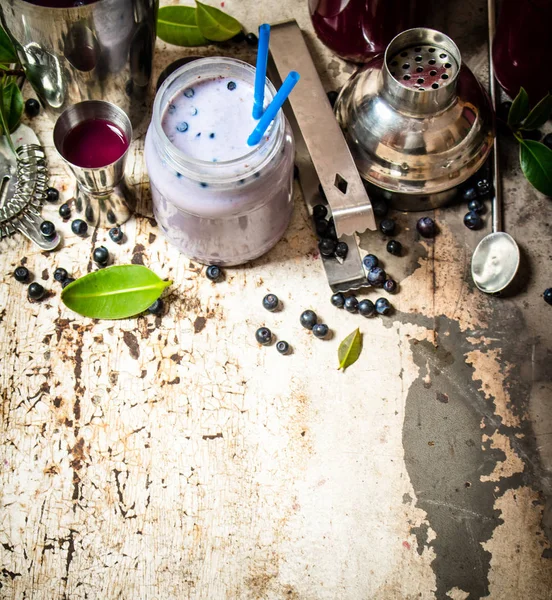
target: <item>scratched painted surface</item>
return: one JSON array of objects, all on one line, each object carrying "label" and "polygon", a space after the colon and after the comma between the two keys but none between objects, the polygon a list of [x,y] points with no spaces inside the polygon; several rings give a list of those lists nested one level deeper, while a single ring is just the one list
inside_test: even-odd
[{"label": "scratched painted surface", "polygon": [[[432,242],[420,241],[413,230],[414,215],[397,215],[406,257],[387,256],[381,234],[362,235],[361,247],[385,257],[386,269],[400,281],[401,293],[392,299],[397,311],[388,319],[365,320],[330,307],[322,266],[313,257],[316,243],[298,189],[293,223],[280,244],[269,255],[244,267],[228,270],[225,282],[214,285],[198,267],[166,244],[152,219],[142,155],[142,127],[128,170],[140,197],[137,217],[124,226],[127,242],[116,247],[102,230],[81,241],[63,224],[64,246],[54,254],[41,253],[21,238],[12,238],[0,246],[1,457],[2,481],[0,597],[8,599],[284,599],[535,599],[552,599],[551,506],[552,438],[551,318],[539,294],[552,284],[550,202],[534,193],[520,176],[513,146],[506,145],[506,226],[521,244],[529,285],[512,298],[481,297],[469,280],[470,253],[482,234],[464,230],[462,205],[435,214],[442,233]],[[118,263],[142,263],[175,282],[166,295],[167,315],[98,323],[75,315],[61,304],[52,271],[61,265],[77,277],[90,270],[92,249],[104,242]],[[266,2],[228,0],[224,7],[252,30],[261,22],[296,18],[305,30],[327,90],[341,86],[352,68],[329,54],[313,37],[304,1]],[[436,19],[457,40],[468,64],[485,77],[483,2],[450,4]],[[156,74],[180,55],[221,53],[253,60],[251,49],[234,44],[185,51],[158,44]],[[337,343],[358,325],[365,336],[362,358],[344,374],[336,370]],[[52,294],[32,305],[10,273],[22,260]],[[53,181],[69,199],[71,180],[53,153],[50,122],[44,117],[35,124],[49,155]],[[313,308],[336,334],[329,342],[316,340],[298,326],[298,316],[306,308]],[[294,346],[287,358],[254,343],[254,329],[264,324]],[[266,291],[278,293],[285,309],[270,315],[259,304]],[[57,206],[43,211],[54,216]]]}]

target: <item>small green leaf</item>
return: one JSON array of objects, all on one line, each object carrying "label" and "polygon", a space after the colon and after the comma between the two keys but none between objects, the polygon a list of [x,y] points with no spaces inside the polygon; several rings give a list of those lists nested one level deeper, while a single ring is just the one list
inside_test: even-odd
[{"label": "small green leaf", "polygon": [[220,42],[226,41],[232,38],[242,30],[242,26],[237,20],[218,9],[204,4],[196,0],[197,10],[196,16],[197,20],[197,24],[203,36],[209,40]]},{"label": "small green leaf", "polygon": [[508,115],[508,125],[514,130],[518,128],[522,121],[526,118],[529,113],[529,99],[525,90],[522,86],[519,92],[513,102]]},{"label": "small green leaf", "polygon": [[520,162],[523,173],[531,185],[544,195],[552,197],[552,150],[540,142],[529,140],[522,140],[520,143]]},{"label": "small green leaf", "polygon": [[537,129],[545,124],[552,114],[552,96],[549,92],[531,111],[523,123],[521,128],[528,130],[532,130]]},{"label": "small green leaf", "polygon": [[10,132],[13,132],[19,125],[23,111],[23,98],[21,92],[14,79],[11,79],[2,86],[2,96],[3,104],[2,108],[6,123]]},{"label": "small green leaf", "polygon": [[338,351],[339,368],[344,370],[357,361],[362,349],[362,335],[358,328],[341,342]]},{"label": "small green leaf", "polygon": [[205,45],[209,43],[207,39],[200,32],[196,19],[196,8],[185,6],[166,6],[159,9],[158,13],[157,28],[157,35],[165,42],[179,46],[190,47]]},{"label": "small green leaf", "polygon": [[9,65],[9,64],[18,62],[18,57],[15,49],[10,39],[2,27],[0,27],[0,63]]},{"label": "small green leaf", "polygon": [[76,280],[63,289],[61,296],[62,300],[67,307],[83,316],[101,319],[119,319],[131,317],[141,313],[154,303],[165,288],[171,285],[172,281],[164,281],[146,267],[139,265],[122,265],[110,267],[96,271]]}]

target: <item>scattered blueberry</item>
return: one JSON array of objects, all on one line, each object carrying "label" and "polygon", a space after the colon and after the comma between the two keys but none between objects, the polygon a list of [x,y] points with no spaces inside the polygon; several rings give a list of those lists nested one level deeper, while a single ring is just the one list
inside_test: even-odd
[{"label": "scattered blueberry", "polygon": [[416,229],[421,236],[427,238],[431,238],[435,236],[436,232],[436,226],[434,221],[429,217],[423,217],[418,220],[416,225]]},{"label": "scattered blueberry", "polygon": [[231,37],[231,41],[238,43],[245,41],[245,35],[243,31],[241,31],[237,34],[232,38]]},{"label": "scattered blueberry", "polygon": [[63,289],[68,286],[68,285],[74,281],[75,281],[75,279],[71,277],[69,277],[63,281],[61,285],[62,285],[62,289]]},{"label": "scattered blueberry", "polygon": [[533,130],[525,130],[521,129],[521,134],[523,138],[524,139],[536,141],[540,141],[542,137],[542,133],[541,131],[537,129]]},{"label": "scattered blueberry", "polygon": [[469,202],[477,198],[477,190],[475,187],[471,186],[469,187],[464,189],[462,193],[462,199],[467,202]]},{"label": "scattered blueberry", "polygon": [[363,316],[368,317],[374,314],[376,309],[374,303],[368,299],[364,299],[359,302],[358,307],[358,312]]},{"label": "scattered blueberry", "polygon": [[73,232],[74,233],[79,236],[83,237],[87,234],[88,226],[86,222],[80,219],[75,219],[71,224],[71,228]]},{"label": "scattered blueberry", "polygon": [[178,131],[182,133],[187,131],[188,129],[188,125],[186,122],[182,121],[176,127],[177,131]]},{"label": "scattered blueberry", "polygon": [[345,300],[344,306],[345,310],[351,313],[353,313],[357,312],[359,304],[359,302],[356,296],[354,295],[350,295],[352,296],[348,296]]},{"label": "scattered blueberry", "polygon": [[346,259],[348,252],[348,246],[346,242],[338,242],[335,251],[335,256],[344,260]]},{"label": "scattered blueberry", "polygon": [[269,345],[272,340],[272,334],[270,330],[266,327],[262,327],[257,330],[255,334],[256,340],[259,344],[264,345]]},{"label": "scattered blueberry", "polygon": [[545,301],[546,302],[551,305],[552,305],[552,288],[547,288],[544,292],[543,297]]},{"label": "scattered blueberry", "polygon": [[334,107],[339,94],[338,93],[338,92],[332,90],[327,92],[327,96],[331,106]]},{"label": "scattered blueberry", "polygon": [[71,209],[68,203],[65,203],[60,206],[59,211],[59,215],[65,220],[69,219],[71,216]]},{"label": "scattered blueberry", "polygon": [[327,325],[325,324],[315,324],[313,327],[312,331],[314,336],[321,339],[325,338],[328,334],[329,333],[329,329]]},{"label": "scattered blueberry", "polygon": [[281,340],[276,344],[276,348],[279,353],[283,355],[284,355],[288,354],[290,350],[290,346],[288,342]]},{"label": "scattered blueberry", "polygon": [[56,203],[59,199],[59,192],[56,188],[50,187],[49,186],[46,190],[46,200],[51,203]]},{"label": "scattered blueberry", "polygon": [[474,211],[470,211],[465,215],[463,220],[466,227],[472,230],[480,230],[483,226],[483,221],[481,217],[478,213]]},{"label": "scattered blueberry", "polygon": [[230,81],[227,85],[227,89],[231,91],[235,90],[236,88],[236,83],[234,81]]},{"label": "scattered blueberry", "polygon": [[368,272],[367,279],[372,286],[381,287],[387,278],[385,271],[380,267],[374,267]]},{"label": "scattered blueberry", "polygon": [[339,292],[334,294],[331,297],[331,301],[332,305],[338,308],[343,308],[345,303],[345,298],[342,293]]},{"label": "scattered blueberry", "polygon": [[93,259],[99,266],[103,267],[107,265],[109,260],[109,254],[108,249],[103,246],[94,249],[93,254]]},{"label": "scattered blueberry", "polygon": [[380,222],[380,230],[383,234],[387,236],[391,236],[393,235],[395,231],[396,225],[395,221],[391,219],[385,219]]},{"label": "scattered blueberry", "polygon": [[384,315],[388,314],[391,310],[391,306],[389,302],[386,298],[380,298],[376,301],[375,306],[376,310],[378,314]]},{"label": "scattered blueberry", "polygon": [[25,103],[25,112],[28,117],[32,118],[37,116],[40,112],[40,104],[37,100],[33,98],[29,98]]},{"label": "scattered blueberry", "polygon": [[45,295],[45,290],[43,286],[36,282],[32,282],[28,287],[28,298],[35,300],[39,300]]},{"label": "scattered blueberry", "polygon": [[378,266],[379,262],[378,258],[373,254],[369,254],[364,257],[363,262],[364,265],[367,270],[369,270],[373,268]]},{"label": "scattered blueberry", "polygon": [[193,88],[186,88],[183,93],[185,97],[190,98],[192,98],[193,97],[195,93]]},{"label": "scattered blueberry", "polygon": [[254,47],[258,45],[258,38],[256,34],[251,32],[245,35],[245,40],[247,44]]},{"label": "scattered blueberry", "polygon": [[124,234],[120,227],[114,227],[109,230],[109,235],[112,241],[119,244],[123,241]]},{"label": "scattered blueberry", "polygon": [[402,251],[402,245],[400,241],[396,240],[390,240],[387,244],[386,248],[389,253],[396,256],[400,256]]},{"label": "scattered blueberry", "polygon": [[491,192],[492,187],[490,183],[485,177],[476,182],[477,193],[479,198],[483,198],[488,197]]},{"label": "scattered blueberry", "polygon": [[328,213],[327,207],[321,204],[319,204],[313,207],[313,209],[312,214],[314,219],[325,219]]},{"label": "scattered blueberry", "polygon": [[398,287],[396,281],[392,279],[388,279],[384,282],[383,286],[383,289],[387,292],[391,294],[397,293],[396,292]]},{"label": "scattered blueberry", "polygon": [[549,133],[543,138],[542,143],[550,149],[552,150],[552,133]]},{"label": "scattered blueberry", "polygon": [[372,208],[374,215],[378,218],[382,218],[386,216],[388,212],[388,204],[386,200],[382,198],[376,198],[371,200]]},{"label": "scattered blueberry", "polygon": [[318,245],[321,256],[329,257],[333,256],[337,245],[335,240],[327,238],[322,238]]},{"label": "scattered blueberry", "polygon": [[68,273],[66,269],[62,268],[57,268],[54,272],[54,279],[59,282],[62,283],[68,278]]},{"label": "scattered blueberry", "polygon": [[30,272],[27,268],[23,266],[20,266],[15,269],[14,273],[14,277],[18,282],[25,283],[29,280],[30,276]]},{"label": "scattered blueberry", "polygon": [[210,139],[213,139],[215,137],[215,133],[210,133],[209,136]]},{"label": "scattered blueberry", "polygon": [[276,311],[279,305],[279,301],[278,297],[274,294],[268,294],[262,299],[262,304],[265,309],[271,312]]},{"label": "scattered blueberry", "polygon": [[162,314],[164,307],[164,303],[162,299],[158,298],[147,310],[149,313],[157,316]]},{"label": "scattered blueberry", "polygon": [[327,222],[324,218],[314,219],[315,230],[318,236],[320,237],[324,237],[328,230],[328,220]]},{"label": "scattered blueberry", "polygon": [[40,225],[40,230],[42,235],[45,239],[50,240],[54,238],[56,234],[56,230],[55,226],[52,222],[48,221],[43,221]]},{"label": "scattered blueberry", "polygon": [[309,330],[312,330],[317,321],[317,316],[315,312],[311,310],[306,310],[301,314],[300,318],[300,322],[303,327]]},{"label": "scattered blueberry", "polygon": [[473,199],[475,200],[471,200],[468,204],[468,210],[471,211],[478,213],[483,213],[485,210],[485,206],[483,202],[479,199]]},{"label": "scattered blueberry", "polygon": [[216,281],[221,277],[222,273],[221,268],[216,265],[210,265],[206,270],[206,275],[208,279],[212,281]]}]

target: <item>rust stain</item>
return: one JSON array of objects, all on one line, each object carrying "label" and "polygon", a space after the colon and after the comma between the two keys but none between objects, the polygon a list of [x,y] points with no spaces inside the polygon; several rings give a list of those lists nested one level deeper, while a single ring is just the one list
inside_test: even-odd
[{"label": "rust stain", "polygon": [[133,333],[129,331],[125,331],[123,334],[123,340],[129,349],[131,357],[136,360],[140,357],[140,349],[138,341],[136,337]]},{"label": "rust stain", "polygon": [[49,279],[49,273],[47,268],[44,268],[42,272],[42,279],[45,280],[45,281]]},{"label": "rust stain", "polygon": [[132,264],[144,265],[144,256],[145,248],[143,244],[136,244],[133,250],[133,255],[131,261]]},{"label": "rust stain", "polygon": [[202,316],[199,316],[195,319],[194,324],[194,332],[197,333],[201,332],[205,327],[206,325],[206,318]]}]

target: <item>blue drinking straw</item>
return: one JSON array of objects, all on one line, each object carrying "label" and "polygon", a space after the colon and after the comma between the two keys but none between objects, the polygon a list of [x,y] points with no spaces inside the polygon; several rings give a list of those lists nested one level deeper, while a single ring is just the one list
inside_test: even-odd
[{"label": "blue drinking straw", "polygon": [[252,146],[258,144],[274,118],[299,80],[300,76],[296,71],[291,71],[288,75],[272,101],[267,108],[253,131],[247,141],[247,145]]},{"label": "blue drinking straw", "polygon": [[266,82],[266,75],[270,33],[270,25],[264,24],[259,27],[259,36],[255,80],[254,95],[253,118],[260,119],[263,113],[264,98],[264,94]]}]

